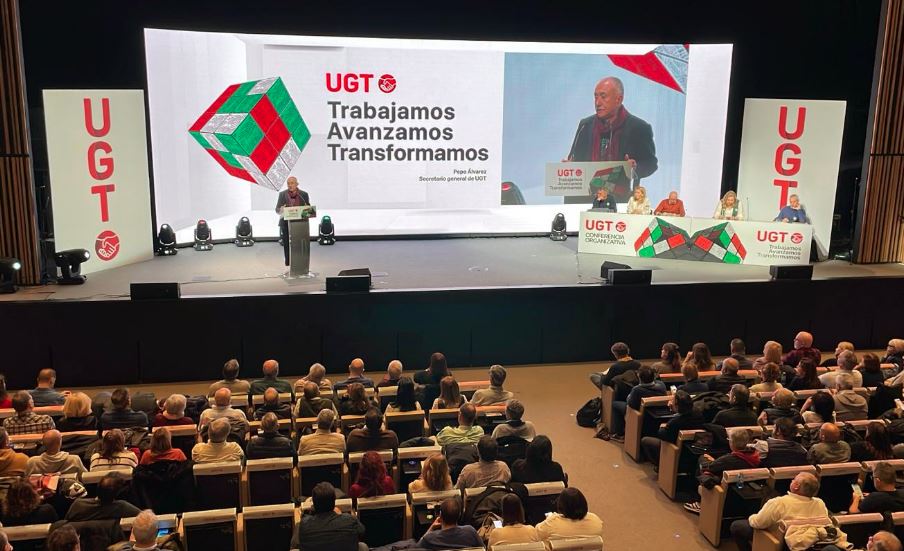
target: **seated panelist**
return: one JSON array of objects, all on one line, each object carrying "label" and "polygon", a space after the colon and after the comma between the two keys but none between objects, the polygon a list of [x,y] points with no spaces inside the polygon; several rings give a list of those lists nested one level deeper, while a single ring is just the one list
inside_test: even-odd
[{"label": "seated panelist", "polygon": [[798,195],[794,194],[789,196],[789,204],[782,208],[774,221],[780,221],[786,223],[800,223],[811,224],[810,220],[804,208],[801,204]]},{"label": "seated panelist", "polygon": [[601,187],[597,192],[593,202],[592,209],[606,209],[607,212],[616,212],[616,204],[613,198],[610,197],[608,191],[605,187]]},{"label": "seated panelist", "polygon": [[743,208],[734,191],[727,191],[720,201],[713,215],[713,218],[725,220],[744,220]]},{"label": "seated panelist", "polygon": [[669,192],[668,199],[663,199],[658,205],[654,212],[655,215],[660,215],[684,217],[686,215],[683,203],[683,201],[678,198],[678,193],[675,191]]},{"label": "seated panelist", "polygon": [[652,210],[646,194],[646,189],[642,186],[638,186],[634,188],[632,197],[628,200],[627,211],[628,214],[644,214],[648,215],[652,213]]}]

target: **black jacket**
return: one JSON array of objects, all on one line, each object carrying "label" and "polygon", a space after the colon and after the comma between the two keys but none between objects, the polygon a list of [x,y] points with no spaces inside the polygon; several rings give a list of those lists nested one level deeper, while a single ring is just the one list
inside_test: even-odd
[{"label": "black jacket", "polygon": [[641,367],[641,363],[638,361],[633,359],[628,361],[623,361],[619,360],[613,363],[607,372],[603,377],[601,381],[603,385],[613,386],[612,379],[630,370],[636,370]]},{"label": "black jacket", "polygon": [[[280,209],[287,204],[288,191],[287,189],[279,192],[278,200],[276,205],[275,210],[280,215]],[[310,201],[308,193],[299,189],[299,193],[301,194],[301,206],[310,205]]]},{"label": "black jacket", "polygon": [[734,384],[741,384],[747,386],[747,379],[738,375],[733,376],[721,374],[712,378],[707,382],[709,390],[728,393]]},{"label": "black jacket", "polygon": [[291,419],[292,409],[290,404],[280,403],[273,407],[266,405],[259,406],[254,412],[254,419],[260,421],[266,413],[274,413],[278,419]]},{"label": "black jacket", "polygon": [[751,408],[746,406],[735,406],[725,410],[718,412],[712,422],[727,428],[731,427],[752,426],[757,425],[757,415]]},{"label": "black jacket", "polygon": [[297,452],[291,440],[277,433],[259,433],[259,435],[252,438],[248,444],[245,453],[248,460],[287,457],[297,459]]},{"label": "black jacket", "polygon": [[696,411],[691,413],[679,414],[669,420],[665,427],[659,428],[658,437],[662,440],[671,443],[676,443],[678,439],[680,431],[684,430],[701,429],[706,420]]},{"label": "black jacket", "polygon": [[761,462],[761,467],[770,468],[777,467],[807,465],[809,462],[807,456],[807,450],[800,444],[796,442],[778,439],[769,437],[767,440],[768,446],[768,451],[766,456]]}]

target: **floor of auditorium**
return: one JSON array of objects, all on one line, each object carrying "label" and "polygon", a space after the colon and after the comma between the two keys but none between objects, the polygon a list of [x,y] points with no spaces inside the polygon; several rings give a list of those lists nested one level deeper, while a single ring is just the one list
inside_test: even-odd
[{"label": "floor of auditorium", "polygon": [[[713,548],[697,530],[697,517],[684,511],[680,503],[670,501],[658,487],[650,464],[639,465],[625,455],[621,444],[594,439],[594,430],[577,426],[573,415],[581,405],[598,394],[587,379],[588,372],[604,370],[609,364],[597,363],[521,366],[510,369],[506,385],[526,406],[525,418],[535,423],[538,433],[548,435],[553,441],[554,459],[562,463],[570,478],[570,484],[581,489],[588,498],[591,510],[602,518],[605,529],[605,548],[612,550],[646,549],[693,550]],[[136,385],[129,387],[134,391],[142,387],[153,389],[159,398],[173,392],[196,394],[206,392],[208,383],[181,383],[164,385]],[[485,368],[475,369],[455,369],[454,373],[459,380],[479,380],[488,377]],[[735,549],[734,543],[726,542],[719,549]],[[251,378],[256,374],[245,371],[241,376]],[[383,373],[368,373],[376,379]]]}]

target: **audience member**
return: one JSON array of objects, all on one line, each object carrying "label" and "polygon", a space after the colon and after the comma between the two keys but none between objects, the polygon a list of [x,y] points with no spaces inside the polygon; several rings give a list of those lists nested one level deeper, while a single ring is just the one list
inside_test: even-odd
[{"label": "audience member", "polygon": [[836,377],[842,374],[847,374],[852,377],[854,388],[858,388],[863,387],[863,378],[861,372],[855,370],[858,360],[855,354],[851,351],[842,351],[838,358],[838,369],[834,371],[829,371],[818,377],[820,381],[826,388],[831,388],[835,387],[835,383]]},{"label": "audience member", "polygon": [[735,521],[730,525],[730,531],[740,551],[751,551],[754,529],[770,529],[777,526],[779,522],[803,518],[828,518],[829,513],[823,501],[816,497],[819,489],[819,482],[813,474],[807,473],[800,473],[791,481],[789,494],[771,499],[765,503],[759,512],[752,515],[748,518]]},{"label": "audience member", "polygon": [[205,463],[231,461],[242,461],[244,454],[241,447],[237,442],[226,441],[232,429],[229,420],[221,417],[210,422],[208,432],[209,442],[196,443],[192,449],[192,460],[196,463]]},{"label": "audience member", "polygon": [[308,374],[295,382],[294,388],[296,396],[297,395],[301,394],[304,387],[307,383],[314,383],[320,391],[332,392],[332,383],[329,379],[325,377],[326,371],[325,367],[319,363],[315,363],[310,366]]},{"label": "audience member", "polygon": [[682,363],[679,347],[676,343],[668,342],[663,344],[661,349],[660,360],[651,366],[657,373],[676,373],[681,371]]},{"label": "audience member", "polygon": [[782,354],[782,348],[781,344],[775,341],[767,341],[764,345],[762,356],[753,361],[753,368],[759,371],[768,363],[774,363],[780,367],[783,365]]},{"label": "audience member", "polygon": [[7,409],[12,408],[12,400],[8,392],[7,388],[5,375],[0,374],[0,409]]},{"label": "audience member", "polygon": [[[869,538],[865,551],[902,551],[902,543],[896,535],[890,532],[882,530],[877,532]],[[834,546],[823,547],[823,551],[841,551],[836,547],[832,549]]]},{"label": "audience member", "polygon": [[336,410],[335,404],[331,398],[325,398],[320,395],[322,388],[312,381],[308,381],[304,386],[295,408],[295,416],[298,418],[306,418],[317,417],[322,409]]},{"label": "audience member", "polygon": [[[735,338],[730,341],[730,357],[734,359],[738,362],[739,368],[745,370],[753,368],[753,361],[746,356],[746,346],[743,340]],[[716,369],[721,370],[722,366],[720,361],[716,368]]]},{"label": "audience member", "polygon": [[894,453],[888,429],[883,421],[871,421],[867,426],[866,432],[863,440],[856,441],[851,444],[851,461],[861,462],[865,461],[884,460],[894,459]]},{"label": "audience member", "polygon": [[168,426],[193,425],[195,424],[194,420],[184,414],[187,404],[187,398],[181,394],[171,394],[164,402],[162,412],[155,415],[152,425],[153,427]]},{"label": "audience member", "polygon": [[129,390],[125,388],[118,388],[113,391],[110,399],[112,406],[112,411],[105,412],[101,415],[100,422],[102,430],[109,430],[115,428],[125,429],[128,428],[148,428],[149,424],[146,413],[142,411],[134,411],[131,407],[131,398]]},{"label": "audience member", "polygon": [[780,367],[771,361],[762,366],[760,373],[763,382],[754,385],[749,388],[751,393],[767,393],[774,392],[784,387],[779,381],[782,374]]},{"label": "audience member", "polygon": [[65,394],[55,390],[54,387],[56,380],[56,373],[54,369],[40,369],[37,379],[37,387],[29,391],[33,398],[36,407],[59,405],[63,404],[65,400]]},{"label": "audience member", "polygon": [[119,551],[160,551],[157,542],[159,527],[158,518],[151,509],[141,511],[132,522],[131,533],[133,541],[130,547],[125,547]]},{"label": "audience member", "polygon": [[574,537],[602,536],[602,529],[603,523],[597,515],[589,511],[585,496],[578,489],[571,487],[561,491],[556,501],[556,512],[548,516],[540,523],[536,527],[539,538],[544,541],[554,539]]},{"label": "audience member", "polygon": [[879,461],[873,468],[872,475],[875,491],[863,496],[855,492],[850,506],[848,510],[849,514],[866,513],[894,513],[904,511],[904,489],[898,489],[896,482],[896,471],[893,465],[885,461]]},{"label": "audience member", "polygon": [[663,396],[667,393],[665,387],[662,382],[655,379],[656,374],[652,368],[648,366],[642,366],[637,370],[638,384],[632,388],[625,401],[615,400],[612,405],[612,425],[609,432],[615,437],[619,437],[624,434],[625,428],[625,417],[628,406],[636,411],[640,410],[641,402],[642,398],[654,396]]},{"label": "audience member", "polygon": [[365,415],[365,427],[352,430],[349,434],[347,440],[346,445],[348,453],[373,450],[386,450],[397,449],[399,445],[399,440],[397,435],[394,431],[383,429],[383,417],[378,408],[374,407],[368,409]]},{"label": "audience member", "polygon": [[683,363],[695,366],[699,372],[712,371],[716,369],[715,363],[712,359],[710,351],[708,347],[705,343],[700,342],[693,345],[692,349],[688,352]]},{"label": "audience member", "polygon": [[525,523],[525,515],[523,505],[517,494],[511,493],[504,496],[502,500],[502,526],[491,531],[488,542],[488,548],[491,549],[495,546],[539,542],[540,538],[535,527]]},{"label": "audience member", "polygon": [[333,385],[333,390],[337,392],[346,388],[355,383],[360,384],[366,388],[373,388],[374,384],[372,380],[364,376],[365,367],[363,359],[355,358],[350,363],[348,367],[349,374],[347,378],[338,382]]},{"label": "audience member", "polygon": [[904,369],[904,339],[891,339],[887,345],[885,357],[882,359],[881,363],[887,363],[894,364],[897,370],[901,370]]},{"label": "audience member", "polygon": [[92,412],[91,405],[92,405],[91,398],[86,394],[82,392],[71,392],[66,398],[63,405],[63,417],[56,422],[56,428],[62,432],[97,430],[97,419]]},{"label": "audience member", "polygon": [[263,378],[256,380],[251,383],[249,393],[253,395],[263,394],[267,389],[272,387],[279,393],[290,393],[292,396],[292,401],[294,401],[293,385],[287,381],[278,378],[279,372],[279,363],[273,359],[263,362],[262,369]]},{"label": "audience member", "polygon": [[[729,445],[731,452],[716,458],[708,454],[703,454],[700,466],[700,474],[698,479],[704,487],[711,488],[720,482],[725,471],[755,468],[760,467],[760,459],[759,454],[755,449],[747,447],[750,441],[750,432],[746,429],[729,429],[728,434]],[[684,503],[684,509],[695,514],[700,514],[700,501]]]},{"label": "audience member", "polygon": [[833,422],[835,417],[834,414],[835,403],[832,394],[828,391],[818,391],[811,397],[807,399],[801,408],[801,412],[804,423],[818,423]]},{"label": "audience member", "polygon": [[349,495],[352,499],[389,495],[395,493],[395,486],[392,477],[388,475],[386,466],[378,452],[374,451],[366,451],[358,468],[356,481],[349,488]]},{"label": "audience member", "polygon": [[91,455],[90,461],[89,470],[94,471],[104,470],[127,469],[131,470],[138,465],[138,459],[133,451],[125,449],[125,441],[123,432],[118,429],[111,429],[103,434],[101,442],[101,450]]},{"label": "audience member", "polygon": [[5,429],[0,428],[0,477],[11,477],[24,475],[28,459],[27,455],[17,452],[10,448],[9,443],[9,435]]},{"label": "audience member", "polygon": [[678,390],[672,397],[669,403],[670,409],[677,414],[668,421],[665,426],[659,429],[657,436],[646,436],[641,439],[641,447],[649,461],[650,460],[658,468],[661,444],[664,441],[671,443],[676,443],[681,430],[701,429],[706,420],[693,408],[693,400],[689,394],[682,390]]},{"label": "audience member", "polygon": [[346,450],[346,442],[345,438],[341,433],[335,432],[337,416],[335,411],[330,409],[323,409],[318,413],[316,428],[315,432],[301,437],[298,449],[298,456],[321,454],[324,453],[344,453]]},{"label": "audience member", "polygon": [[437,453],[432,455],[423,461],[419,478],[411,482],[408,487],[408,492],[412,494],[419,492],[430,492],[451,490],[453,487],[448,463],[445,457],[441,453]]},{"label": "audience member", "polygon": [[351,383],[347,388],[347,393],[340,398],[338,409],[341,416],[352,415],[364,415],[372,407],[379,407],[373,400],[368,398],[366,392],[365,387],[360,383]]},{"label": "audience member", "polygon": [[12,482],[6,491],[2,501],[2,525],[7,527],[12,526],[23,526],[56,522],[59,518],[52,504],[42,503],[41,497],[29,481],[21,478]]},{"label": "audience member", "polygon": [[797,433],[797,424],[791,419],[787,417],[776,419],[773,429],[773,434],[765,440],[756,440],[755,447],[759,453],[762,467],[769,468],[804,465],[808,464],[807,450],[795,440]]},{"label": "audience member", "polygon": [[835,385],[836,391],[834,395],[835,407],[835,417],[837,421],[844,422],[858,420],[864,420],[868,418],[868,403],[865,397],[864,397],[853,390],[854,386],[853,379],[849,374],[845,373],[837,376],[835,380]]},{"label": "audience member", "polygon": [[525,484],[543,482],[567,482],[567,477],[561,465],[552,459],[552,442],[546,435],[538,435],[527,446],[525,458],[515,460],[511,467],[512,481]]},{"label": "audience member", "polygon": [[62,437],[60,432],[54,429],[46,431],[42,438],[42,444],[46,450],[40,455],[29,458],[26,464],[25,475],[54,473],[67,474],[81,474],[87,470],[84,466],[80,457],[61,450],[62,442]]},{"label": "audience member", "polygon": [[477,444],[479,458],[478,462],[465,465],[457,480],[455,488],[460,489],[468,488],[483,487],[495,482],[501,482],[508,483],[511,479],[511,472],[507,464],[497,459],[498,447],[496,440],[491,436],[486,435],[480,438]]},{"label": "audience member", "polygon": [[440,393],[440,384],[444,377],[451,376],[447,363],[446,357],[442,353],[436,352],[431,355],[428,366],[426,369],[415,374],[414,379],[416,384],[423,386],[421,400],[422,409],[425,409],[433,403]]},{"label": "audience member", "polygon": [[46,546],[47,551],[80,551],[80,542],[78,534],[74,527],[68,524],[64,524],[51,532],[47,537]]},{"label": "audience member", "polygon": [[803,419],[799,411],[793,407],[795,402],[795,396],[792,391],[783,388],[773,393],[771,400],[772,406],[764,409],[757,420],[760,425],[773,425],[778,419],[785,418],[791,419],[795,424],[799,424],[803,423]]},{"label": "audience member", "polygon": [[799,365],[801,358],[808,358],[813,361],[817,366],[822,360],[820,351],[812,345],[814,341],[812,334],[801,331],[795,337],[793,343],[793,349],[782,357],[782,363],[789,365]]},{"label": "audience member", "polygon": [[231,359],[224,363],[222,370],[223,379],[211,384],[208,390],[208,397],[213,397],[217,390],[224,388],[228,389],[233,394],[240,395],[249,393],[251,385],[248,381],[239,379],[238,378],[240,367],[239,362],[235,359]]},{"label": "audience member", "polygon": [[485,406],[503,404],[514,397],[513,393],[502,388],[507,376],[506,369],[502,366],[497,364],[490,367],[489,371],[490,383],[489,388],[476,390],[469,402],[476,406]]},{"label": "audience member", "polygon": [[97,497],[85,497],[77,498],[72,504],[66,514],[65,519],[72,522],[117,519],[137,516],[141,511],[132,504],[119,498],[125,489],[125,480],[119,472],[112,471],[101,479],[97,486]]},{"label": "audience member", "polygon": [[606,372],[590,373],[590,380],[597,388],[601,389],[603,385],[612,386],[612,379],[630,370],[636,370],[641,367],[641,363],[630,356],[630,350],[627,344],[622,342],[616,342],[611,346],[610,351],[616,360]]},{"label": "audience member", "polygon": [[431,409],[457,409],[466,402],[465,396],[461,395],[458,383],[451,375],[443,378],[440,382],[439,389],[440,387],[439,396],[433,402]]},{"label": "audience member", "polygon": [[382,379],[376,386],[380,388],[385,387],[397,386],[402,377],[403,369],[403,365],[401,361],[397,360],[391,360],[387,367],[387,372]]},{"label": "audience member", "polygon": [[727,358],[723,361],[720,374],[708,380],[708,390],[723,393],[728,393],[733,386],[738,384],[746,386],[747,382],[746,378],[738,374],[739,368],[737,360],[733,358]]},{"label": "audience member", "polygon": [[851,456],[851,447],[847,442],[843,441],[841,431],[838,426],[830,422],[826,422],[819,428],[819,442],[811,446],[808,452],[808,458],[811,463],[816,464],[844,463],[849,461]]},{"label": "audience member", "polygon": [[231,391],[227,388],[221,388],[216,391],[214,395],[214,405],[211,407],[201,412],[199,423],[199,427],[203,427],[215,420],[223,418],[229,420],[242,421],[247,422],[247,418],[243,410],[231,407]]},{"label": "audience member", "polygon": [[842,351],[848,351],[855,352],[855,346],[850,342],[842,341],[837,344],[833,357],[827,359],[819,364],[820,367],[836,367],[839,365],[838,358]]},{"label": "audience member", "polygon": [[506,422],[496,426],[492,434],[493,438],[497,439],[508,437],[518,437],[531,442],[536,435],[536,431],[532,422],[523,420],[524,410],[523,404],[519,400],[513,399],[508,401],[505,412],[506,418]]},{"label": "audience member", "polygon": [[182,462],[187,460],[187,458],[181,449],[172,447],[172,435],[170,429],[166,426],[155,429],[151,436],[150,447],[142,455],[140,462],[141,465],[148,465],[160,461],[169,461]]},{"label": "audience member", "polygon": [[405,376],[396,382],[397,389],[397,393],[394,401],[389,404],[386,409],[386,413],[395,412],[399,412],[422,411],[416,395],[415,384],[410,377]]},{"label": "audience member", "polygon": [[254,419],[259,421],[268,413],[273,413],[279,419],[292,419],[292,411],[291,404],[287,403],[281,403],[279,394],[274,388],[270,387],[264,391],[263,395],[264,403],[254,409]]},{"label": "audience member", "polygon": [[261,420],[261,429],[258,434],[249,441],[246,448],[246,458],[250,460],[286,457],[297,458],[297,451],[292,441],[278,432],[279,427],[277,415],[270,413],[266,413]]},{"label": "audience member", "polygon": [[440,550],[474,548],[483,548],[483,542],[475,529],[469,525],[459,525],[463,509],[460,499],[456,497],[444,499],[440,506],[440,513],[428,530],[417,543],[417,547],[429,550]]},{"label": "audience member", "polygon": [[726,428],[744,426],[754,426],[757,422],[757,415],[753,410],[750,403],[750,391],[744,384],[736,384],[731,387],[729,394],[729,399],[730,407],[717,413],[713,419],[712,423]]},{"label": "audience member", "polygon": [[699,373],[696,367],[690,364],[684,364],[681,368],[681,372],[685,381],[682,385],[678,386],[677,390],[682,390],[690,394],[696,394],[701,392],[705,392],[709,390],[707,383],[699,379]]},{"label": "audience member", "polygon": [[871,353],[864,353],[861,366],[862,372],[861,386],[865,387],[877,387],[882,385],[885,379],[878,356]]},{"label": "audience member", "polygon": [[802,358],[794,369],[794,376],[787,388],[793,391],[806,390],[812,390],[825,388],[819,378],[817,371],[817,365],[811,358]]},{"label": "audience member", "polygon": [[476,444],[479,439],[484,435],[484,431],[480,426],[475,426],[475,422],[477,413],[474,404],[466,403],[459,408],[458,423],[458,427],[448,426],[443,428],[436,436],[436,440],[439,445],[444,446],[451,444]]},{"label": "audience member", "polygon": [[336,506],[336,489],[328,482],[321,482],[312,489],[312,499],[313,507],[312,514],[303,515],[296,529],[290,544],[290,549],[304,549],[304,551],[353,551],[367,547],[363,544],[359,544],[359,539],[365,534],[365,528],[356,517],[350,514],[340,512]]},{"label": "audience member", "polygon": [[31,394],[25,391],[19,391],[14,394],[12,400],[12,405],[16,414],[3,420],[3,426],[10,435],[23,434],[31,434],[42,433],[55,428],[55,424],[50,416],[35,414],[33,410],[34,404]]}]

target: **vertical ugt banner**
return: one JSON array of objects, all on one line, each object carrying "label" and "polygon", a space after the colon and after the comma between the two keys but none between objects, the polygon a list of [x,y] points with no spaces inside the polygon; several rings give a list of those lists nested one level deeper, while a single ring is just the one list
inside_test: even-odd
[{"label": "vertical ugt banner", "polygon": [[820,259],[824,259],[828,254],[839,166],[846,102],[842,101],[811,100],[753,99],[747,98],[745,107],[738,180],[738,197],[745,205],[750,220],[773,220],[783,206],[787,206],[790,195],[797,195],[811,222]]},{"label": "vertical ugt banner", "polygon": [[144,99],[142,90],[44,90],[43,94],[53,209],[53,217],[56,251],[83,247],[91,252],[91,259],[83,265],[83,273],[95,272],[148,259],[153,257]]}]

